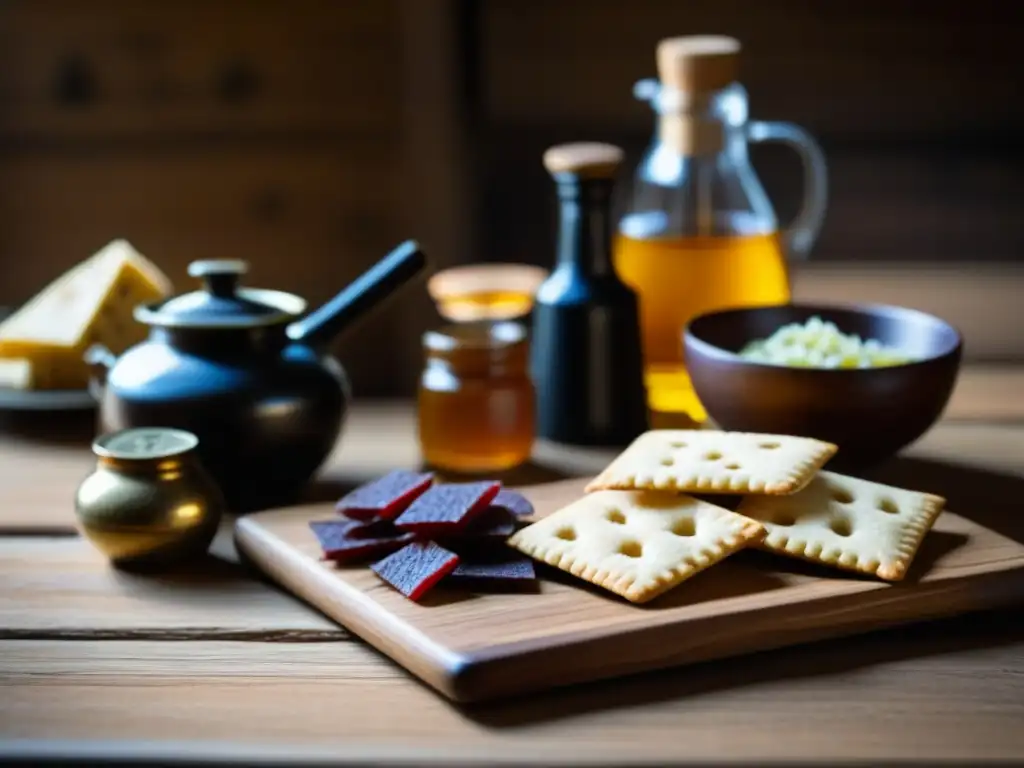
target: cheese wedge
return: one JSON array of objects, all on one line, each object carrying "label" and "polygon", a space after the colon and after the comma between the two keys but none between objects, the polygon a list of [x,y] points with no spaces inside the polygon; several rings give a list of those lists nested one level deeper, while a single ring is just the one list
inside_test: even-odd
[{"label": "cheese wedge", "polygon": [[83,359],[84,351],[93,343],[101,343],[117,355],[146,337],[147,329],[132,318],[135,306],[169,296],[174,287],[168,277],[154,264],[137,252],[127,241],[118,239],[59,277],[0,325],[0,360],[28,360],[30,387],[37,389],[83,388],[88,385],[89,371]]}]

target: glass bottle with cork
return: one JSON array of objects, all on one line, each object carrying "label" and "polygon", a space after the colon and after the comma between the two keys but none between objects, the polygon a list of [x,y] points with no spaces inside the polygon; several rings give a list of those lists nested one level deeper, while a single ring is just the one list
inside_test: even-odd
[{"label": "glass bottle with cork", "polygon": [[[806,258],[817,236],[826,208],[826,165],[819,147],[803,129],[788,123],[748,121],[747,93],[738,80],[740,43],[731,37],[697,36],[662,39],[656,50],[659,79],[638,82],[633,93],[651,104],[657,115],[656,135],[636,169],[633,185],[615,238],[614,259],[619,275],[639,293],[649,406],[658,414],[684,414],[697,423],[707,418],[691,387],[683,359],[682,332],[689,320],[704,312],[732,307],[783,304],[791,299],[787,259]],[[748,159],[749,143],[775,140],[793,146],[803,160],[805,197],[801,211],[787,229],[781,230],[772,206]]]}]

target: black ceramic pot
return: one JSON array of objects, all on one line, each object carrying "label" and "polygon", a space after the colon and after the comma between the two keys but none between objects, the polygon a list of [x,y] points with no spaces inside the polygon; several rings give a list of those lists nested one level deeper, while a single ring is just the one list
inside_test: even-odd
[{"label": "black ceramic pot", "polygon": [[151,327],[148,339],[117,358],[101,347],[92,347],[87,358],[103,371],[93,387],[100,404],[100,427],[104,433],[140,426],[163,426],[186,430],[199,437],[199,458],[221,488],[231,508],[242,511],[285,503],[294,498],[327,458],[341,434],[351,395],[343,367],[325,352],[329,343],[351,322],[417,274],[425,265],[425,256],[414,241],[400,246],[329,302],[303,318],[307,303],[300,297],[278,291],[238,287],[247,265],[237,261],[207,261],[191,263],[188,273],[205,281],[204,289],[135,309],[135,319]]}]

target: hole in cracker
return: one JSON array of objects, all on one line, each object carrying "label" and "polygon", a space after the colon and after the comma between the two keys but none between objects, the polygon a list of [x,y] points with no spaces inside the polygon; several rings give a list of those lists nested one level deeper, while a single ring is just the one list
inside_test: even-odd
[{"label": "hole in cracker", "polygon": [[691,518],[684,518],[675,522],[671,528],[671,532],[675,535],[682,537],[691,537],[695,535],[696,529],[695,519]]},{"label": "hole in cracker", "polygon": [[722,458],[722,454],[717,451],[708,451],[702,456],[706,460],[713,461]]},{"label": "hole in cracker", "polygon": [[731,463],[727,464],[726,463],[725,468],[729,470],[739,470],[741,467],[741,465],[737,463],[733,462]]},{"label": "hole in cracker", "polygon": [[848,504],[854,501],[854,497],[850,492],[844,489],[833,489],[831,492],[831,498],[835,501],[842,504]]},{"label": "hole in cracker", "polygon": [[606,516],[609,521],[615,524],[626,524],[626,517],[619,509],[612,509],[608,511]]},{"label": "hole in cracker", "polygon": [[776,442],[763,442],[759,444],[759,447],[763,449],[770,450],[776,449],[780,447],[780,443]]},{"label": "hole in cracker", "polygon": [[781,512],[774,515],[771,522],[776,525],[786,527],[794,525],[796,521],[795,516],[790,513],[785,512]]},{"label": "hole in cracker", "polygon": [[555,536],[560,539],[568,541],[572,541],[576,539],[576,533],[574,529],[570,527],[564,527],[555,532]]},{"label": "hole in cracker", "polygon": [[673,441],[669,443],[670,447],[678,449],[687,447],[687,443],[680,441]]},{"label": "hole in cracker", "polygon": [[666,457],[661,460],[661,465],[669,467],[674,465],[674,460],[670,457]]},{"label": "hole in cracker", "polygon": [[899,514],[899,509],[895,501],[889,498],[883,498],[878,503],[878,508],[882,511],[889,514]]},{"label": "hole in cracker", "polygon": [[835,518],[830,521],[829,526],[830,530],[836,534],[845,537],[851,535],[852,531],[852,527],[850,521],[844,518]]},{"label": "hole in cracker", "polygon": [[642,546],[639,542],[633,541],[622,542],[619,548],[619,553],[632,558],[639,558],[642,554]]}]

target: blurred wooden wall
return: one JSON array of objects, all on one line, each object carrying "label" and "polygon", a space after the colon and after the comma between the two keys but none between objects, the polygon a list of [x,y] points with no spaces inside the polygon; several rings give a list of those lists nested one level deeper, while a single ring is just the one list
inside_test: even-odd
[{"label": "blurred wooden wall", "polygon": [[[656,75],[654,50],[661,37],[686,34],[730,34],[742,40],[741,79],[749,93],[752,119],[794,121],[812,132],[826,151],[830,172],[830,206],[814,258],[829,261],[918,262],[1024,261],[1024,151],[1019,138],[1024,130],[1024,102],[1018,92],[1024,69],[1019,48],[1024,30],[1018,3],[995,0],[859,0],[850,3],[831,0],[556,0],[550,2],[491,0],[477,5],[480,109],[477,132],[483,137],[484,250],[495,258],[549,259],[553,211],[549,181],[539,163],[540,154],[549,143],[582,138],[620,142],[635,161],[651,139],[655,121],[648,105],[633,100],[632,87],[637,80]],[[753,150],[754,163],[783,221],[790,220],[799,203],[801,179],[797,156],[775,144]]]},{"label": "blurred wooden wall", "polygon": [[[458,77],[446,64],[459,44],[451,38],[446,6],[387,0],[12,0],[0,3],[0,304],[18,305],[62,271],[116,237],[126,237],[187,289],[186,265],[194,259],[241,258],[251,262],[249,280],[324,301],[403,239],[419,237],[437,262],[449,259],[455,238],[448,213],[453,185],[433,172],[438,162],[454,178],[457,165],[442,149],[456,115],[445,102]],[[419,334],[430,317],[422,286],[406,292],[337,345],[361,394],[409,392],[417,373]]]},{"label": "blurred wooden wall", "polygon": [[[127,237],[186,287],[186,263],[201,258],[247,258],[252,282],[301,293],[315,303],[326,299],[403,238],[418,237],[437,266],[462,261],[519,259],[547,265],[552,256],[550,183],[539,164],[540,152],[551,142],[574,139],[618,140],[636,157],[650,138],[652,116],[630,96],[633,81],[654,74],[654,44],[665,35],[714,32],[738,35],[745,45],[743,76],[756,118],[797,121],[818,136],[831,162],[831,204],[815,259],[887,262],[1020,261],[1023,243],[1024,166],[1018,140],[1024,117],[1015,89],[1021,70],[1013,3],[990,0],[921,3],[914,0],[685,0],[78,0],[0,0],[0,304],[18,304],[63,270],[115,237]],[[419,334],[436,319],[422,289],[414,287],[337,345],[361,395],[410,393],[419,370]],[[786,149],[757,150],[754,161],[785,220],[799,199],[799,166]]]}]

